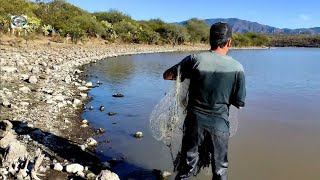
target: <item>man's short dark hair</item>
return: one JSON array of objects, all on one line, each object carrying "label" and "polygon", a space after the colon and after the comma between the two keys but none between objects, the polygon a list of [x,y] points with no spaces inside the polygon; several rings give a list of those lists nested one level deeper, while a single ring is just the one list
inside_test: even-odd
[{"label": "man's short dark hair", "polygon": [[210,41],[211,49],[214,50],[218,48],[218,47],[223,48],[226,44],[228,40],[228,39],[232,38],[232,30],[229,24],[221,22],[220,22],[213,24],[210,29]]}]

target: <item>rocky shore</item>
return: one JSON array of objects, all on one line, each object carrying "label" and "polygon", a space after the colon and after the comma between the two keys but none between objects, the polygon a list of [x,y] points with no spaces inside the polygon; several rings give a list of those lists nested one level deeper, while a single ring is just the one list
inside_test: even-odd
[{"label": "rocky shore", "polygon": [[207,50],[208,46],[176,46],[118,45],[74,46],[76,45],[55,46],[50,44],[25,47],[0,46],[0,151],[0,179],[66,179],[76,177],[86,179],[119,179],[117,175],[109,171],[109,163],[101,162],[94,154],[94,150],[97,143],[92,137],[95,133],[88,123],[79,117],[89,99],[87,91],[94,86],[96,82],[86,82],[81,79],[81,67],[86,64],[95,62],[108,57],[145,53],[152,53],[176,51],[184,51]]}]

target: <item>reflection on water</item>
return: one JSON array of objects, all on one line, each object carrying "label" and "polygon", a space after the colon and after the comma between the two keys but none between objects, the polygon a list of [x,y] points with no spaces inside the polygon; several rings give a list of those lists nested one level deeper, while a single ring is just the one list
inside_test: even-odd
[{"label": "reflection on water", "polygon": [[[317,107],[320,100],[320,74],[318,73],[320,65],[320,49],[294,48],[279,48],[274,50],[234,50],[229,54],[241,62],[245,68],[247,79],[247,107],[240,113],[238,133],[230,140],[230,179],[241,180],[282,180],[318,179],[320,175],[319,167],[320,157],[320,142],[317,137],[320,137],[320,112]],[[129,56],[112,58],[99,62],[89,67],[86,73],[92,75],[88,80],[95,82],[99,80],[103,83],[100,87],[90,90],[89,95],[94,99],[87,105],[97,107],[92,111],[85,111],[82,116],[88,119],[96,128],[106,128],[106,133],[97,137],[100,143],[97,149],[98,153],[102,158],[106,155],[120,159],[125,158],[126,163],[118,164],[116,169],[123,175],[129,169],[141,168],[132,174],[147,180],[150,174],[144,172],[149,169],[158,169],[172,171],[172,161],[168,147],[154,139],[151,134],[149,126],[149,116],[153,108],[163,96],[172,82],[162,80],[162,72],[179,61],[189,53],[182,53],[167,53]],[[140,140],[133,138],[132,134],[141,130],[145,136]],[[212,179],[205,173],[201,173],[196,179]],[[125,98],[112,98],[113,93],[123,93]],[[102,113],[98,109],[99,105],[104,105],[107,109]],[[110,111],[119,113],[113,117],[106,114]],[[103,143],[106,139],[110,143]]]}]

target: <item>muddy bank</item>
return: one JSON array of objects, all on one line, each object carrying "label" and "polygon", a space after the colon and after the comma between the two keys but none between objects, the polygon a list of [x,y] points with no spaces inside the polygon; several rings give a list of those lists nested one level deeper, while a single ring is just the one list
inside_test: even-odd
[{"label": "muddy bank", "polygon": [[[95,147],[98,142],[91,138],[96,132],[88,123],[80,119],[80,114],[89,98],[86,92],[98,84],[95,82],[84,82],[81,77],[81,66],[90,63],[109,57],[142,53],[151,53],[175,51],[184,51],[207,50],[208,46],[175,46],[118,45],[81,46],[56,46],[48,44],[42,46],[22,47],[16,48],[8,46],[1,46],[0,61],[1,72],[0,81],[0,102],[1,138],[0,143],[1,159],[0,175],[9,179],[13,177],[25,178],[31,177],[32,168],[41,179],[52,179],[52,177],[63,179],[74,176],[78,176],[88,179],[93,178],[104,169],[108,169],[108,163],[102,163],[95,157],[94,152]],[[116,179],[116,175],[108,172],[106,176],[112,176]],[[22,152],[14,152],[13,149],[20,149]]]}]

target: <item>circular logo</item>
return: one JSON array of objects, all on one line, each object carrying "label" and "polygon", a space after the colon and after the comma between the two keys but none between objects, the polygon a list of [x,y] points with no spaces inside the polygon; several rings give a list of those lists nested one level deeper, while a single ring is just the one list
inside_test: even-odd
[{"label": "circular logo", "polygon": [[27,18],[24,16],[13,16],[11,20],[11,24],[15,27],[21,28],[25,26],[27,23]]}]

